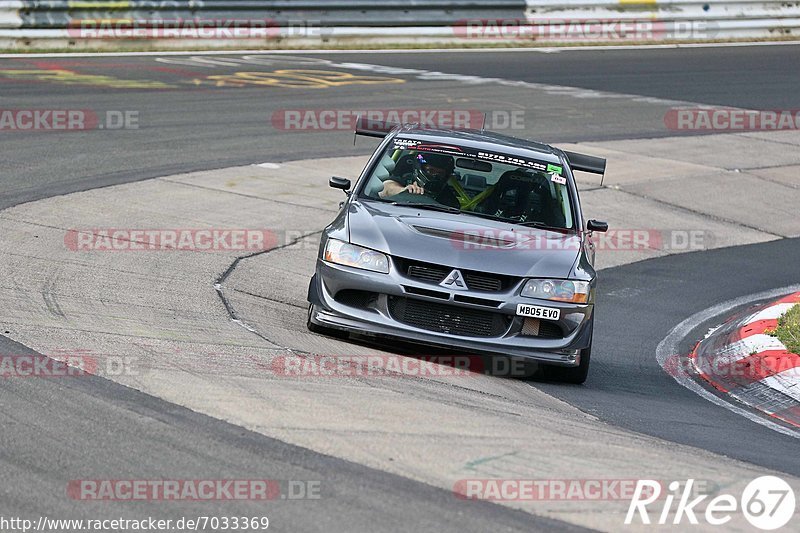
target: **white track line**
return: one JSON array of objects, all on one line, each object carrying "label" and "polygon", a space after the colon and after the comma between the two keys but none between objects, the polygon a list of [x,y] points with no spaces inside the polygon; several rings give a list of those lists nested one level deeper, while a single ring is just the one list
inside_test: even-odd
[{"label": "white track line", "polygon": [[737,307],[753,301],[783,296],[787,294],[800,291],[800,285],[793,285],[785,287],[766,291],[745,296],[724,302],[694,314],[677,325],[670,332],[659,344],[656,350],[656,358],[660,366],[680,384],[705,399],[770,429],[788,436],[800,439],[800,433],[768,420],[721,398],[708,391],[695,381],[678,365],[676,370],[667,371],[665,365],[669,357],[678,353],[678,346],[690,332],[702,323]]},{"label": "white track line", "polygon": [[695,48],[745,47],[760,46],[781,46],[800,45],[800,41],[760,41],[751,42],[664,44],[585,46],[506,48],[461,49],[457,48],[427,49],[394,49],[390,50],[344,49],[294,50],[290,49],[280,50],[259,49],[247,50],[169,51],[111,52],[40,53],[0,54],[0,58],[82,57],[158,56],[169,55],[218,55],[241,54],[285,54],[294,55],[317,54],[380,54],[435,53],[528,53],[532,52],[551,53],[574,51],[613,50],[637,50],[660,49]]}]

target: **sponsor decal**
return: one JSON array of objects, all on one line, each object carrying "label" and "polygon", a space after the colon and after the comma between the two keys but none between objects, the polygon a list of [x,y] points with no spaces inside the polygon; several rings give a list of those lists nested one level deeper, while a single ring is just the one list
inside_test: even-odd
[{"label": "sponsor decal", "polygon": [[546,172],[561,175],[563,171],[562,167],[558,165],[548,164],[546,170]]}]

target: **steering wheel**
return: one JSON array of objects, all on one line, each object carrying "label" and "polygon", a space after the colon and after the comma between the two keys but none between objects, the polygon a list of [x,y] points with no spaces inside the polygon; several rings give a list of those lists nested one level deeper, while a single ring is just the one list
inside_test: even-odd
[{"label": "steering wheel", "polygon": [[435,204],[440,205],[427,191],[423,194],[415,194],[407,191],[403,191],[395,195],[385,198],[394,201],[404,203]]}]

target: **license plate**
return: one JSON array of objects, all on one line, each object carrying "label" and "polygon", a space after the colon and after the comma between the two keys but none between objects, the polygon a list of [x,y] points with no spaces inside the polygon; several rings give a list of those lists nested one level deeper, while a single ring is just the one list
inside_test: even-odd
[{"label": "license plate", "polygon": [[525,304],[518,304],[516,312],[516,315],[549,320],[558,320],[560,317],[560,309],[534,306]]}]

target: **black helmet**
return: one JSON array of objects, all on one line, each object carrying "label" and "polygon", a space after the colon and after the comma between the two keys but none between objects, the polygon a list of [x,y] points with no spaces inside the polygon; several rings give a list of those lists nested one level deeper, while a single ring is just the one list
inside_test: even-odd
[{"label": "black helmet", "polygon": [[[452,157],[446,155],[430,153],[420,153],[416,156],[415,177],[426,190],[432,193],[436,193],[442,190],[446,184],[454,169],[454,162]],[[431,167],[441,170],[439,172],[431,172]]]},{"label": "black helmet", "polygon": [[448,174],[452,173],[454,166],[453,158],[450,156],[441,154],[429,153],[424,154],[420,153],[417,157],[421,164],[425,164],[446,170]]}]

